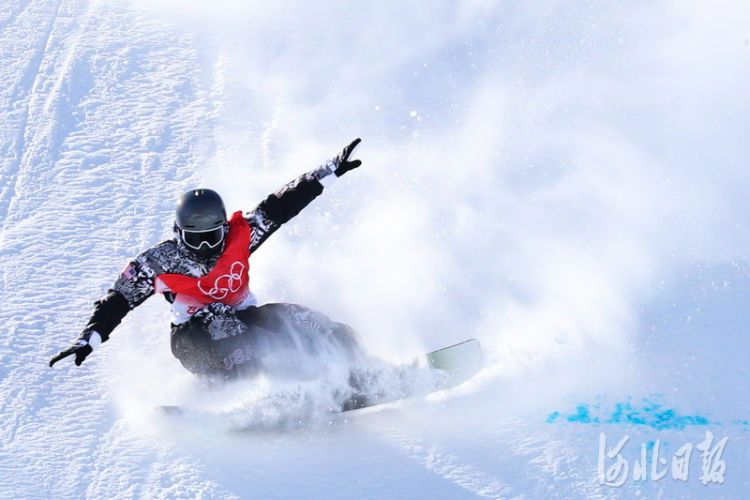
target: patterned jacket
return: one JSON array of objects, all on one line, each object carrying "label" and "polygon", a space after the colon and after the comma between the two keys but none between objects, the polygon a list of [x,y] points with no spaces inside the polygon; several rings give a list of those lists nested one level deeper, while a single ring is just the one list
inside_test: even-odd
[{"label": "patterned jacket", "polygon": [[[106,296],[95,303],[95,308],[86,328],[98,332],[103,340],[107,340],[110,334],[128,313],[155,293],[154,282],[155,277],[161,274],[182,274],[194,277],[204,276],[211,270],[218,259],[218,255],[206,260],[201,260],[176,238],[162,242],[140,254],[127,265],[125,269],[118,277]],[[318,196],[322,193],[324,186],[330,185],[335,178],[333,171],[336,165],[329,161],[324,165],[300,176],[267,197],[253,210],[243,214],[251,229],[250,246],[251,254],[272,234],[283,224],[290,220]],[[173,322],[186,321],[186,317],[178,318],[173,315]],[[167,301],[174,302],[174,296],[166,292]]]}]

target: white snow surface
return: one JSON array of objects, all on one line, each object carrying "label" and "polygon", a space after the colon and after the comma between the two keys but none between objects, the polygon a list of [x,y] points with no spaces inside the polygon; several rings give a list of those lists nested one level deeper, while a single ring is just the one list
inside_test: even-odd
[{"label": "white snow surface", "polygon": [[[750,243],[750,140],[750,9],[742,2],[514,2],[487,0],[395,2],[278,2],[126,0],[4,0],[0,5],[0,329],[0,498],[746,498],[750,487],[749,423]],[[252,288],[261,301],[302,303],[356,327],[368,352],[395,363],[472,336],[481,340],[487,357],[480,375],[454,390],[344,415],[327,412],[326,381],[263,378],[212,388],[186,372],[169,351],[168,305],[157,296],[135,310],[80,368],[65,360],[50,370],[47,360],[78,334],[98,300],[132,256],[171,235],[174,201],[183,190],[202,185],[221,191],[230,210],[250,209],[269,193],[330,157],[357,136],[362,167],[347,174],[268,240],[251,260]],[[608,450],[629,436],[618,456],[629,464],[622,486],[602,484],[597,464],[614,468],[617,459],[599,453],[602,436]],[[208,408],[192,418],[171,418],[153,410],[166,403]],[[672,458],[685,443],[693,444],[686,481],[675,479]],[[705,457],[716,474],[705,475],[699,443],[714,436],[709,452],[727,437],[722,453]],[[640,474],[641,444],[647,457],[646,481]]]}]

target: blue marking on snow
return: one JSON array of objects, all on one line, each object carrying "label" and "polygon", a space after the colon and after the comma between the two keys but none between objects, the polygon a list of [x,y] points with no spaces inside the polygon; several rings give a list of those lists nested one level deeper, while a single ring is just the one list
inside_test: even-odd
[{"label": "blue marking on snow", "polygon": [[[567,422],[599,425],[600,423],[613,424],[626,424],[638,426],[647,426],[657,430],[674,429],[683,429],[688,426],[721,425],[717,422],[710,422],[707,418],[700,415],[681,415],[674,409],[665,407],[663,403],[657,401],[661,395],[655,394],[647,398],[642,398],[638,404],[632,403],[632,398],[628,397],[626,401],[616,403],[609,407],[598,400],[602,399],[597,396],[597,404],[580,403],[576,405],[575,412],[567,413],[556,411],[551,413],[546,420],[547,423],[554,423],[561,417]],[[747,421],[743,421],[746,426]]]},{"label": "blue marking on snow", "polygon": [[591,423],[598,423],[599,421],[598,417],[590,417],[589,407],[585,405],[577,405],[577,413],[574,415],[570,415],[566,417],[568,422]]}]

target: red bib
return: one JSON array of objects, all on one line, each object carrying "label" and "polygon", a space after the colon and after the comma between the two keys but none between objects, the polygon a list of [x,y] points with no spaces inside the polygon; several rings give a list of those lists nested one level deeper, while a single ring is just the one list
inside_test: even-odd
[{"label": "red bib", "polygon": [[242,215],[241,210],[233,214],[229,222],[229,228],[224,251],[217,261],[213,269],[207,274],[198,278],[180,274],[162,274],[157,276],[154,281],[155,290],[160,293],[169,292],[186,295],[203,306],[213,303],[219,302],[234,306],[240,305],[249,295],[249,262],[250,252],[249,248],[251,232],[249,225]]}]

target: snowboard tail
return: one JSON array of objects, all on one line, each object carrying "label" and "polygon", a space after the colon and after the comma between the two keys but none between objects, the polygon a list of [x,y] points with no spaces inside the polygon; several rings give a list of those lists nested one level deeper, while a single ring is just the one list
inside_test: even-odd
[{"label": "snowboard tail", "polygon": [[452,387],[460,384],[472,377],[480,370],[482,363],[482,358],[481,345],[477,339],[473,338],[426,354],[428,366],[433,369],[443,370],[447,372],[448,378],[447,385],[441,389]]},{"label": "snowboard tail", "polygon": [[[481,369],[482,359],[481,345],[477,339],[473,338],[456,344],[427,353],[423,358],[430,369],[438,371],[436,384],[427,393],[448,389],[459,385],[473,377]],[[415,395],[409,392],[405,391],[400,394],[376,394],[356,393],[344,401],[342,405],[342,412],[351,411],[405,399]],[[418,364],[421,358],[417,358],[414,364]]]}]

